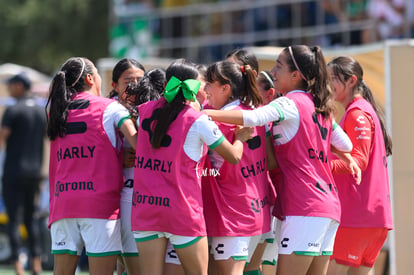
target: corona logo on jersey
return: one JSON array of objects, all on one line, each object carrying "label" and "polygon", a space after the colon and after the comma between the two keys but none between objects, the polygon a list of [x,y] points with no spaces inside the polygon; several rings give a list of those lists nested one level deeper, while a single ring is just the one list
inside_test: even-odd
[{"label": "corona logo on jersey", "polygon": [[261,212],[261,208],[262,209],[267,205],[269,204],[269,200],[267,196],[262,199],[258,198],[259,199],[253,199],[251,202],[251,207],[254,212],[259,213]]},{"label": "corona logo on jersey", "polygon": [[94,188],[94,183],[91,181],[82,181],[66,182],[62,182],[58,181],[55,186],[55,190],[54,195],[59,198],[59,194],[63,192],[74,191],[80,191],[85,190],[92,191],[96,191]]},{"label": "corona logo on jersey", "polygon": [[143,195],[138,192],[134,192],[132,202],[133,206],[135,206],[138,204],[146,204],[158,206],[170,207],[170,199],[167,197],[155,196]]}]

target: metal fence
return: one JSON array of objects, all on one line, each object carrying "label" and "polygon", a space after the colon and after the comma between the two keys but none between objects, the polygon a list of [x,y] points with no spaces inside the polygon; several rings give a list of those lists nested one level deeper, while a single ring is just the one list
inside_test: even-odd
[{"label": "metal fence", "polygon": [[112,52],[118,52],[122,55],[141,55],[141,57],[152,56],[172,58],[186,57],[197,61],[206,62],[221,59],[227,52],[236,47],[263,46],[284,46],[292,44],[317,44],[325,47],[346,46],[362,42],[355,41],[355,36],[362,32],[369,35],[371,42],[376,40],[377,23],[374,19],[348,20],[336,21],[324,8],[324,0],[311,1],[307,0],[240,0],[238,1],[221,1],[213,3],[199,3],[173,8],[149,8],[141,4],[132,5],[114,11],[112,18],[113,26],[119,27],[129,37],[113,35]]}]

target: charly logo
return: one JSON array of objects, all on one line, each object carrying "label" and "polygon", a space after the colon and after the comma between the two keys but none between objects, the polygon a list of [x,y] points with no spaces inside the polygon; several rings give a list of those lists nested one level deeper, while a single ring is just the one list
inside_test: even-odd
[{"label": "charly logo", "polygon": [[253,176],[257,176],[267,172],[267,168],[266,159],[264,158],[263,160],[259,160],[254,164],[247,165],[242,167],[241,170],[240,170],[243,177],[246,178]]},{"label": "charly logo", "polygon": [[86,191],[84,190],[91,191],[96,191],[94,188],[94,183],[91,181],[85,182],[87,181],[71,182],[62,182],[58,181],[55,185],[55,190],[54,195],[59,198],[59,194],[63,192],[74,191]]},{"label": "charly logo", "polygon": [[173,259],[177,259],[178,257],[175,250],[174,249],[167,252],[168,257]]},{"label": "charly logo", "polygon": [[349,254],[348,253],[348,258],[354,260],[358,260],[359,257],[355,255]]},{"label": "charly logo", "polygon": [[137,155],[136,160],[135,167],[137,168],[148,169],[152,171],[158,171],[167,173],[171,173],[173,162],[171,161],[162,160],[150,158],[145,158]]},{"label": "charly logo", "polygon": [[71,147],[63,149],[63,148],[58,149],[56,153],[57,153],[57,161],[60,161],[68,159],[79,159],[90,158],[94,158],[94,151],[96,146],[82,146],[78,147],[74,146],[76,147]]},{"label": "charly logo", "polygon": [[281,246],[284,248],[288,247],[289,238],[283,238],[283,240],[281,242]]},{"label": "charly logo", "polygon": [[362,115],[360,115],[356,120],[361,124],[365,124],[366,122],[366,120],[364,116]]},{"label": "charly logo", "polygon": [[221,249],[224,248],[224,244],[220,243],[215,247],[215,249],[218,255],[219,254],[224,254],[224,250]]},{"label": "charly logo", "polygon": [[317,248],[320,247],[320,243],[314,243],[310,242],[312,243],[308,243],[308,247],[313,247]]}]

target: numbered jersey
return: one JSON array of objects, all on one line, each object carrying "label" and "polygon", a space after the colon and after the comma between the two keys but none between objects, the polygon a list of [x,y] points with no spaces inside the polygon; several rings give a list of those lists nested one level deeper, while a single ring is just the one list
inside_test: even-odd
[{"label": "numbered jersey", "polygon": [[339,221],[340,217],[340,208],[337,191],[331,172],[329,157],[331,136],[332,132],[332,119],[324,119],[321,115],[316,113],[312,98],[309,93],[301,92],[290,93],[286,96],[294,102],[299,112],[299,127],[294,137],[288,142],[283,144],[275,145],[275,152],[281,171],[281,178],[278,195],[280,199],[282,216],[308,216],[327,217]]}]

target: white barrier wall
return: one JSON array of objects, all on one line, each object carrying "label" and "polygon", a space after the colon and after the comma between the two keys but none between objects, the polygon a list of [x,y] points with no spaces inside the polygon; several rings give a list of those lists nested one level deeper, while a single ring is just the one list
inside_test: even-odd
[{"label": "white barrier wall", "polygon": [[384,50],[385,61],[386,101],[387,119],[388,127],[391,131],[393,142],[393,155],[389,162],[390,178],[393,195],[393,207],[394,229],[391,233],[390,240],[390,263],[391,275],[413,275],[414,265],[413,257],[414,239],[413,235],[414,231],[414,157],[414,110],[413,106],[414,98],[414,90],[413,86],[414,74],[413,66],[414,64],[414,40],[408,40],[406,41],[388,41],[385,45],[385,52]]}]

